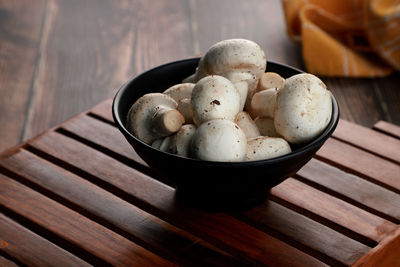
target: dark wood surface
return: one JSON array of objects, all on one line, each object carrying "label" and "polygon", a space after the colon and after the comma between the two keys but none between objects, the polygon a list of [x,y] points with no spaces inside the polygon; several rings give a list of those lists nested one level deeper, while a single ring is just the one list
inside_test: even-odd
[{"label": "dark wood surface", "polygon": [[[0,151],[26,140],[114,95],[117,89],[130,78],[152,67],[175,60],[201,55],[214,43],[223,39],[238,37],[254,40],[262,46],[267,54],[268,59],[303,69],[300,46],[287,38],[281,4],[278,0],[259,0],[241,1],[223,0],[217,1],[205,0],[103,1],[93,0],[18,0],[12,1],[0,0],[0,96]],[[380,119],[400,125],[400,75],[396,73],[389,77],[376,79],[323,78],[338,99],[342,118],[369,127]]]},{"label": "dark wood surface", "polygon": [[[89,110],[0,155],[0,263],[6,266],[20,265],[37,266],[83,266],[87,265],[142,266],[166,266],[173,265],[196,266],[244,266],[248,265],[291,266],[399,266],[400,241],[400,208],[399,159],[400,143],[399,126],[381,122],[375,124],[374,130],[343,120],[339,122],[337,130],[310,162],[295,175],[270,190],[270,194],[265,201],[247,209],[210,211],[193,207],[177,198],[175,189],[152,171],[138,156],[112,123],[111,98]],[[386,151],[380,147],[391,146]]]}]

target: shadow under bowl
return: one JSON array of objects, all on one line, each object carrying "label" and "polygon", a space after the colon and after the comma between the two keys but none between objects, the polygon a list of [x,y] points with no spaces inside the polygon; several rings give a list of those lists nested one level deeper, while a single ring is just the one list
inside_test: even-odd
[{"label": "shadow under bowl", "polygon": [[[240,205],[260,200],[266,197],[268,190],[293,175],[312,158],[315,153],[332,134],[336,127],[339,120],[339,110],[336,100],[332,94],[332,115],[329,124],[319,136],[307,143],[292,147],[292,153],[272,159],[247,162],[213,162],[183,157],[163,152],[148,145],[138,139],[129,132],[125,126],[126,118],[131,105],[140,97],[150,92],[162,92],[171,86],[179,83],[194,72],[198,64],[199,58],[193,58],[174,62],[156,67],[141,74],[124,85],[115,96],[112,109],[114,120],[119,129],[140,157],[155,171],[173,183],[177,188],[178,195],[188,201],[202,205],[224,206],[229,205]],[[277,73],[286,78],[303,72],[295,68],[272,62],[267,62],[267,71]]]}]

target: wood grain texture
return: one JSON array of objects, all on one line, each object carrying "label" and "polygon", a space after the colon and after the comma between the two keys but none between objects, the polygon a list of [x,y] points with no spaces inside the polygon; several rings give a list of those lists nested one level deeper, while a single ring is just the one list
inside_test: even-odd
[{"label": "wood grain texture", "polygon": [[400,252],[400,228],[396,228],[398,229],[390,234],[392,235],[389,236],[353,265],[355,267],[395,267],[400,266],[399,254]]},{"label": "wood grain texture", "polygon": [[302,67],[300,48],[298,44],[290,41],[286,34],[283,14],[282,5],[279,1],[264,1],[260,0],[242,1],[233,2],[229,0],[217,1],[205,0],[189,0],[189,14],[193,47],[193,54],[204,54],[211,45],[221,40],[233,38],[244,38],[252,40],[259,44],[265,50],[268,60],[279,62],[297,67]]},{"label": "wood grain texture", "polygon": [[382,106],[386,104],[380,99],[376,97],[375,87],[371,83],[371,79],[341,78],[336,78],[320,77],[326,84],[328,88],[334,95],[338,103],[340,110],[340,117],[347,120],[370,128],[377,120],[388,120],[387,116],[384,112]]},{"label": "wood grain texture", "polygon": [[173,261],[184,265],[196,262],[200,265],[240,265],[232,257],[188,233],[177,228],[143,211],[85,180],[22,149],[18,154],[2,159],[0,165],[18,175],[16,179],[49,196],[89,218],[122,235],[148,249]]},{"label": "wood grain texture", "polygon": [[0,257],[0,266],[7,267],[17,267],[18,265],[12,261],[5,258],[1,256]]},{"label": "wood grain texture", "polygon": [[311,216],[337,230],[342,231],[348,235],[363,242],[374,244],[345,230],[348,229],[355,233],[378,243],[394,230],[396,229],[396,225],[386,220],[358,208],[346,202],[319,191],[292,178],[288,179],[271,189],[271,195],[292,205],[311,212]]},{"label": "wood grain texture", "polygon": [[373,128],[380,131],[390,135],[397,138],[400,138],[400,126],[395,125],[384,121],[379,121],[379,122],[375,124]]},{"label": "wood grain texture", "polygon": [[[117,89],[131,77],[141,72],[145,69],[185,56],[186,43],[182,42],[188,34],[186,26],[186,18],[183,12],[184,3],[178,0],[170,1],[159,1],[149,4],[145,1],[75,1],[59,1],[49,0],[42,42],[40,63],[37,77],[34,82],[33,97],[24,138],[28,138],[86,109],[104,99],[114,95]],[[175,26],[169,30],[165,29],[171,25]]]},{"label": "wood grain texture", "polygon": [[[279,1],[250,0],[245,2],[224,0],[218,2],[193,0],[175,0],[166,2],[161,0],[149,1],[138,0],[132,1],[121,0],[115,1],[67,1],[43,0],[34,3],[19,1],[6,1],[1,5],[2,23],[5,27],[0,28],[1,50],[3,54],[0,75],[0,90],[5,96],[0,104],[2,113],[1,124],[7,126],[7,131],[0,131],[0,151],[33,136],[113,95],[120,86],[130,78],[148,69],[163,63],[202,54],[213,44],[220,40],[228,38],[248,38],[257,42],[265,49],[270,60],[303,68],[301,57],[301,46],[287,37],[281,4]],[[397,88],[400,76],[396,74],[386,78],[376,79],[362,79],[322,78],[337,98],[341,109],[341,117],[369,127],[377,120],[385,120],[400,124],[399,107],[400,92]]]},{"label": "wood grain texture", "polygon": [[[52,200],[5,176],[0,173],[0,205],[9,210],[13,210],[19,215],[51,232],[58,237],[63,239],[63,245],[70,244],[76,254],[84,254],[88,261],[95,264],[102,264],[106,263],[115,265],[120,264],[125,264],[135,266],[148,266],[153,265],[164,266],[172,265],[167,261],[150,252],[109,230]],[[94,258],[84,253],[89,253],[95,256]]]},{"label": "wood grain texture", "polygon": [[[174,189],[147,176],[101,153],[62,135],[50,131],[45,135],[32,141],[31,146],[61,160],[59,163],[84,177],[109,190],[139,207],[176,226],[192,233],[212,244],[246,261],[274,266],[320,266],[324,264],[312,257],[258,230],[223,213],[214,214],[193,209],[177,201]],[[79,158],[74,156],[80,154]]]},{"label": "wood grain texture", "polygon": [[381,216],[385,216],[398,224],[400,221],[400,195],[393,192],[359,177],[348,173],[315,159],[313,159],[296,174],[301,177],[301,181],[310,183],[311,185],[327,192],[365,209]]},{"label": "wood grain texture", "polygon": [[360,125],[355,124],[345,120],[340,120],[338,125],[333,135],[337,139],[341,140],[380,156],[393,161],[400,164],[400,141],[397,139],[377,132],[373,130]]},{"label": "wood grain texture", "polygon": [[264,231],[269,232],[274,231],[270,234],[278,236],[282,240],[322,260],[330,265],[350,265],[370,250],[370,247],[366,246],[307,217],[289,209],[273,201],[269,200],[263,204],[255,207],[237,215],[241,219],[254,226]]},{"label": "wood grain texture", "polygon": [[106,120],[110,122],[114,123],[113,117],[112,114],[112,101],[114,101],[110,98],[106,100],[105,100],[100,103],[95,105],[94,107],[90,109],[90,113],[93,114],[97,115],[97,116]]},{"label": "wood grain texture", "polygon": [[131,146],[118,129],[114,126],[108,124],[86,115],[83,114],[63,124],[62,129],[66,130],[80,137],[90,141],[99,145],[107,149],[134,161],[144,166],[148,166],[137,154],[132,148]]},{"label": "wood grain texture", "polygon": [[320,150],[316,153],[317,157],[341,168],[357,175],[361,175],[365,178],[400,193],[400,181],[399,177],[400,169],[400,165],[383,159],[370,153],[364,151],[350,145],[331,138],[324,144]]},{"label": "wood grain texture", "polygon": [[7,242],[7,246],[0,248],[4,252],[10,256],[29,266],[91,266],[74,255],[57,246],[20,225],[2,214],[0,214],[0,236]]},{"label": "wood grain texture", "polygon": [[0,124],[2,128],[0,131],[0,151],[15,145],[22,141],[21,134],[24,130],[26,115],[29,108],[32,81],[35,74],[35,67],[37,63],[38,48],[41,38],[42,21],[45,13],[45,0],[33,1],[12,1],[2,0],[0,3],[0,101]]}]

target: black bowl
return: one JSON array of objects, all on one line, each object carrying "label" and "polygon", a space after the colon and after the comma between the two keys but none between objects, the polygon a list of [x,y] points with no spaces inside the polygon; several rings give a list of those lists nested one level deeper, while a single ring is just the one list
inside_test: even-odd
[{"label": "black bowl", "polygon": [[[179,83],[194,72],[200,58],[194,58],[174,62],[160,66],[145,72],[131,80],[120,89],[114,98],[112,111],[115,123],[140,157],[153,169],[165,178],[171,181],[176,185],[178,194],[198,203],[208,203],[213,205],[235,203],[235,204],[262,198],[267,194],[269,188],[271,188],[297,172],[301,167],[307,163],[316,152],[331,135],[336,128],[339,118],[339,111],[337,103],[332,94],[333,113],[330,122],[322,134],[308,143],[294,147],[292,153],[272,159],[247,162],[212,162],[183,157],[159,151],[139,140],[130,133],[125,126],[126,116],[131,105],[140,97],[147,93],[154,92],[162,92],[172,85]],[[291,67],[268,61],[267,71],[276,72],[285,78],[303,72]]]}]

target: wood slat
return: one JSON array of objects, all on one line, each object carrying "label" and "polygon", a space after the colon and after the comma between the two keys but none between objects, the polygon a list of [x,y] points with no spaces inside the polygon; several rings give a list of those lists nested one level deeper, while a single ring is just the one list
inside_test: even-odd
[{"label": "wood slat", "polygon": [[25,150],[22,150],[16,154],[1,160],[0,165],[18,175],[17,179],[35,186],[36,190],[58,197],[58,201],[78,210],[84,215],[129,238],[152,251],[178,262],[185,264],[196,262],[202,265],[239,265],[232,257],[188,233],[177,228],[141,210],[93,184],[63,169],[44,160]]},{"label": "wood slat", "polygon": [[98,120],[86,115],[80,115],[63,124],[61,129],[64,129],[101,147],[132,160],[144,166],[148,166],[137,154],[132,148],[128,142],[116,127],[106,123]]},{"label": "wood slat", "polygon": [[363,255],[370,250],[370,247],[364,245],[309,218],[287,208],[273,201],[269,200],[262,204],[237,215],[248,223],[258,228],[268,232],[272,229],[278,232],[277,235],[295,246],[299,246],[303,250],[312,255],[323,260],[330,265],[336,265],[341,264],[348,265],[352,264]]},{"label": "wood slat", "polygon": [[355,124],[345,120],[340,120],[338,125],[333,135],[336,138],[378,155],[394,161],[400,164],[400,142],[399,140],[389,136],[382,133],[379,133],[373,130],[360,125]]},{"label": "wood slat", "polygon": [[90,109],[89,113],[94,114],[110,122],[114,122],[112,114],[112,105],[113,99],[110,98],[94,106],[94,107]]},{"label": "wood slat", "polygon": [[380,121],[374,125],[373,128],[380,131],[395,137],[400,138],[400,126],[395,125],[387,122],[385,121]]},{"label": "wood slat", "polygon": [[[103,186],[107,187],[123,198],[127,198],[136,205],[155,215],[160,218],[180,227],[233,254],[244,259],[274,266],[305,266],[319,266],[324,264],[308,255],[226,214],[222,213],[213,214],[193,209],[176,200],[175,195],[175,190],[136,171],[105,155],[71,139],[56,133],[51,132],[33,141],[31,146],[66,162],[90,175],[89,179],[100,179],[105,182]],[[79,154],[79,159],[74,155]]]},{"label": "wood slat", "polygon": [[7,242],[7,246],[0,249],[8,254],[8,255],[29,266],[90,266],[90,265],[74,255],[57,246],[20,225],[2,214],[0,214],[0,236]]},{"label": "wood slat", "polygon": [[400,228],[393,232],[393,233],[360,259],[353,267],[368,267],[385,266],[396,267],[400,266],[400,259],[399,255],[400,251]]},{"label": "wood slat", "polygon": [[12,261],[9,260],[1,256],[0,257],[0,266],[7,267],[17,267],[18,265]]},{"label": "wood slat", "polygon": [[[92,134],[95,134],[96,130],[99,134],[100,137],[104,131],[106,137],[107,135],[108,127],[112,127],[107,124],[98,121],[93,123],[94,119],[89,117],[79,117],[72,121],[69,121],[62,126],[63,129],[66,129],[85,138],[92,140],[98,138],[91,138]],[[107,140],[99,140],[99,144],[100,143],[104,144],[107,148],[112,149],[115,151],[124,151],[127,147],[124,143],[127,143],[123,136],[121,134],[117,135],[109,135],[113,138],[121,141],[110,141],[104,142]],[[129,148],[127,149],[132,149],[128,143]],[[86,125],[91,125],[88,127],[84,126]],[[304,232],[305,236],[308,234]],[[86,131],[89,134],[85,134]],[[129,153],[128,151],[124,153]],[[343,261],[347,261],[342,259],[341,259]],[[102,105],[103,107],[106,105]],[[331,238],[335,240],[337,239]],[[106,139],[109,140],[109,138]],[[298,226],[301,227],[301,225]]]},{"label": "wood slat", "polygon": [[351,200],[356,202],[362,206],[371,209],[376,213],[383,214],[391,218],[398,223],[400,222],[400,195],[393,192],[359,177],[345,172],[339,169],[313,158],[312,160],[296,173],[302,178],[301,180],[305,182],[310,182],[314,185],[321,186],[331,192],[337,193],[340,197],[344,197],[347,201]]},{"label": "wood slat", "polygon": [[328,162],[332,165],[336,166],[349,172],[357,175],[361,175],[365,178],[391,189],[397,190],[395,191],[400,193],[400,181],[399,177],[400,171],[400,165],[386,160],[382,158],[354,147],[350,145],[331,138],[326,141],[326,142],[316,154],[318,158]]},{"label": "wood slat", "polygon": [[386,220],[367,212],[344,201],[322,192],[292,178],[288,178],[288,179],[271,189],[271,195],[291,204],[306,210],[329,221],[331,223],[330,227],[336,228],[335,225],[339,225],[356,233],[376,242],[380,242],[382,240],[389,234],[396,229],[396,225]]},{"label": "wood slat", "polygon": [[0,152],[8,148],[21,142],[27,117],[27,111],[29,108],[32,83],[35,73],[41,36],[42,22],[45,16],[46,4],[46,0],[30,1],[17,0],[13,1],[0,0],[0,96],[0,124],[4,130],[0,134]]},{"label": "wood slat", "polygon": [[[118,265],[125,264],[135,266],[167,266],[172,264],[167,261],[135,244],[109,230],[52,200],[5,176],[0,173],[0,204],[7,209],[12,211],[50,232],[68,242],[77,250],[73,253],[86,253],[84,256],[97,265],[106,262],[113,265]],[[87,253],[93,254],[96,258],[90,257]]]}]

